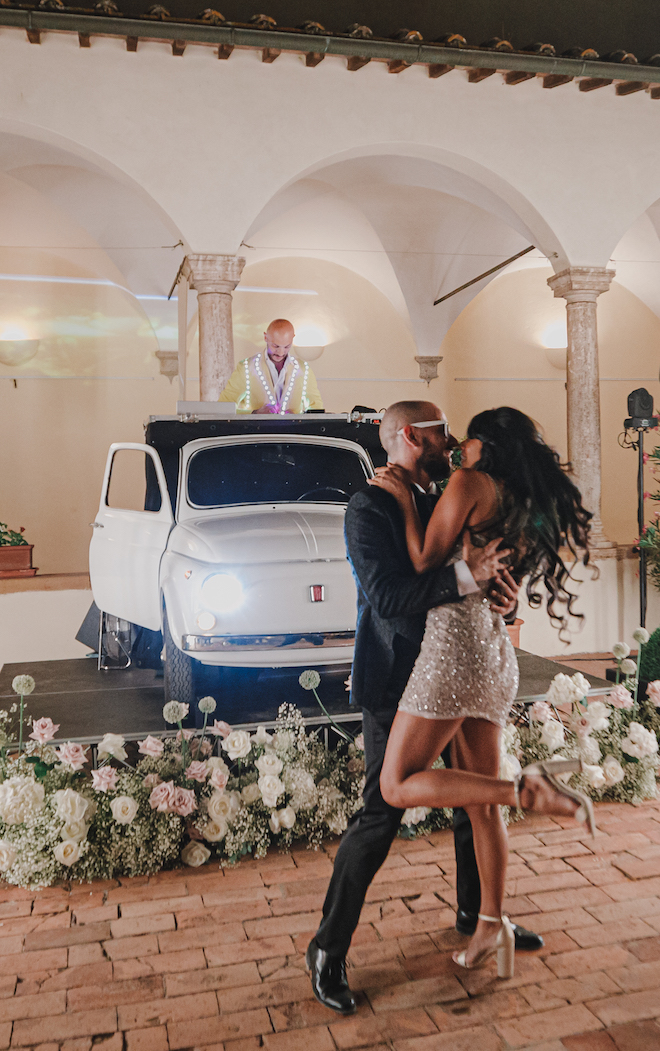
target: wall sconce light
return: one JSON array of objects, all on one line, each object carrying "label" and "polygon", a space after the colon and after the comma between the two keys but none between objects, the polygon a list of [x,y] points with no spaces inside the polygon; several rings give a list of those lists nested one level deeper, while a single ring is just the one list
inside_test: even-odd
[{"label": "wall sconce light", "polygon": [[545,349],[546,358],[552,366],[565,372],[567,365],[567,328],[565,319],[550,322],[541,333],[541,342]]},{"label": "wall sconce light", "polygon": [[0,363],[10,366],[22,365],[36,356],[41,342],[37,339],[28,339],[24,330],[18,326],[12,325],[7,325],[0,334]]},{"label": "wall sconce light", "polygon": [[327,333],[320,326],[313,324],[303,324],[297,330],[294,339],[294,348],[296,357],[304,361],[314,361],[320,358],[329,340]]}]

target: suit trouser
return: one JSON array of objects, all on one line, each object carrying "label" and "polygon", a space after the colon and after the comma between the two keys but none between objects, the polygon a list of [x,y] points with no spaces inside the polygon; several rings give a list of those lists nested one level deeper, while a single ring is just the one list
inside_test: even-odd
[{"label": "suit trouser", "polygon": [[[315,937],[318,946],[333,956],[346,957],[369,886],[385,859],[399,827],[403,811],[386,804],[380,790],[380,776],[388,738],[396,711],[395,707],[389,712],[376,715],[363,709],[363,727],[366,767],[366,781],[363,793],[363,807],[352,818],[340,844],[334,863],[334,869],[323,907],[323,918]],[[457,809],[454,813],[454,833],[457,868],[458,907],[475,915],[480,909],[480,886],[472,838],[472,829],[465,811]]]}]

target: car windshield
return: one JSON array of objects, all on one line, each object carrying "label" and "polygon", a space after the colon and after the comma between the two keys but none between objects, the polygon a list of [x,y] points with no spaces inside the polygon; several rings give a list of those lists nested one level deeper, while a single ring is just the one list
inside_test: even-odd
[{"label": "car windshield", "polygon": [[191,457],[188,468],[188,501],[194,507],[212,507],[240,504],[296,502],[346,503],[355,492],[365,487],[368,475],[364,462],[358,454],[345,449],[311,443],[276,441],[216,446],[200,450]]}]

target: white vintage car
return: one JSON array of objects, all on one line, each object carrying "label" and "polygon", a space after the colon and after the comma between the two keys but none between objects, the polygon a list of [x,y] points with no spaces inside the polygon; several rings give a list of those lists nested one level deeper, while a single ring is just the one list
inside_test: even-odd
[{"label": "white vintage car", "polygon": [[[150,629],[162,631],[165,651],[165,694],[184,701],[194,701],[195,664],[259,668],[314,667],[351,663],[356,619],[356,592],[343,538],[345,506],[353,493],[364,487],[373,470],[372,458],[360,442],[320,433],[310,433],[309,416],[303,429],[294,419],[267,424],[263,417],[256,424],[236,420],[229,429],[235,432],[199,438],[175,417],[171,431],[180,435],[160,451],[151,444],[115,443],[110,448],[90,549],[90,573],[94,600],[101,611]],[[228,428],[219,421],[211,430],[222,432]],[[176,490],[174,484],[175,452],[178,463]],[[160,426],[160,441],[171,432]],[[326,421],[315,430],[333,430]]]}]

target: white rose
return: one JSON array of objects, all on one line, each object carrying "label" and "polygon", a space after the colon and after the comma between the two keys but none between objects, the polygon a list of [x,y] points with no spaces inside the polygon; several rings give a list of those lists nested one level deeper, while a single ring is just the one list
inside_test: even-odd
[{"label": "white rose", "polygon": [[232,791],[227,793],[229,803],[229,820],[231,821],[237,815],[241,805],[241,794],[237,791]]},{"label": "white rose", "polygon": [[61,835],[63,840],[71,840],[79,843],[86,838],[88,830],[88,826],[85,821],[77,821],[73,820],[64,824]]},{"label": "white rose", "polygon": [[581,700],[590,688],[588,681],[579,673],[572,677],[562,673],[558,673],[553,680],[546,695],[547,702],[556,707],[561,704],[572,703]]},{"label": "white rose", "polygon": [[296,820],[296,812],[290,805],[278,811],[280,826],[283,828],[289,830],[293,828]]},{"label": "white rose", "polygon": [[43,805],[45,792],[43,785],[27,777],[17,775],[9,778],[0,785],[0,815],[6,824],[21,824],[33,813],[41,809]]},{"label": "white rose", "polygon": [[201,830],[205,840],[209,842],[219,842],[225,837],[228,830],[226,819],[220,818],[217,820],[209,820],[205,827]]},{"label": "white rose", "polygon": [[413,808],[409,808],[405,810],[400,823],[409,826],[416,825],[424,821],[430,812],[430,808],[419,806]]},{"label": "white rose", "polygon": [[56,845],[53,851],[55,858],[59,863],[69,867],[79,860],[81,853],[79,844],[73,840],[64,840]]},{"label": "white rose", "polygon": [[245,758],[249,753],[252,747],[249,734],[241,730],[234,730],[222,742],[222,746],[231,760],[235,760],[239,758]]},{"label": "white rose", "polygon": [[118,823],[124,825],[130,824],[134,819],[138,812],[139,807],[137,801],[133,798],[129,796],[118,796],[111,802],[111,809],[114,820]]},{"label": "white rose", "polygon": [[603,762],[602,769],[607,786],[612,786],[622,781],[625,775],[623,768],[617,759],[614,756],[608,755]]},{"label": "white rose", "polygon": [[268,807],[276,807],[278,798],[285,792],[285,787],[281,780],[275,775],[266,775],[259,778],[258,785],[264,804]]},{"label": "white rose", "polygon": [[255,802],[261,798],[261,793],[258,785],[256,782],[247,785],[242,789],[241,796],[244,802],[249,805]]},{"label": "white rose", "polygon": [[597,741],[590,737],[579,739],[579,746],[580,754],[586,763],[593,764],[599,764],[601,757],[601,751]]},{"label": "white rose", "polygon": [[607,728],[609,724],[609,708],[601,701],[592,701],[584,712],[584,716],[590,724],[593,732],[603,730]]},{"label": "white rose", "polygon": [[640,724],[634,721],[629,724],[628,736],[622,739],[621,744],[622,750],[628,755],[640,759],[654,755],[658,752],[658,742],[655,734],[647,730]]},{"label": "white rose", "polygon": [[565,734],[563,725],[555,719],[549,719],[543,725],[540,740],[544,744],[551,753],[564,744]]},{"label": "white rose", "polygon": [[268,745],[272,739],[272,735],[268,734],[264,727],[260,725],[257,729],[256,733],[252,735],[251,739],[255,744],[263,746]]},{"label": "white rose", "polygon": [[500,757],[500,779],[508,781],[513,781],[521,774],[521,764],[517,757],[509,754]]},{"label": "white rose", "polygon": [[0,871],[5,872],[12,867],[16,859],[16,851],[14,847],[9,841],[2,839],[0,842]]},{"label": "white rose", "polygon": [[56,804],[56,816],[67,822],[83,820],[87,814],[89,809],[89,801],[79,793],[69,788],[67,789],[59,790],[53,793],[53,798]]},{"label": "white rose", "polygon": [[604,773],[600,766],[596,765],[590,765],[585,763],[583,766],[583,772],[591,786],[595,789],[600,790],[606,785],[606,781]]},{"label": "white rose", "polygon": [[272,810],[269,821],[269,826],[272,833],[276,834],[280,831],[279,812]]},{"label": "white rose", "polygon": [[231,800],[228,792],[215,790],[206,803],[207,812],[211,820],[219,824],[223,821],[228,821],[231,810]]},{"label": "white rose", "polygon": [[101,760],[111,756],[123,761],[127,758],[127,752],[123,746],[125,742],[124,737],[118,734],[106,733],[103,738],[99,743],[97,753],[99,759]]},{"label": "white rose", "polygon": [[283,762],[274,753],[264,753],[261,757],[256,760],[254,764],[262,776],[273,775],[277,776],[283,770]]},{"label": "white rose", "polygon": [[191,867],[199,867],[205,864],[211,856],[211,851],[200,842],[196,840],[192,840],[181,850],[181,860],[187,865]]},{"label": "white rose", "polygon": [[217,770],[224,774],[229,775],[230,771],[229,768],[222,758],[218,756],[211,756],[206,760],[206,764],[209,771]]}]

